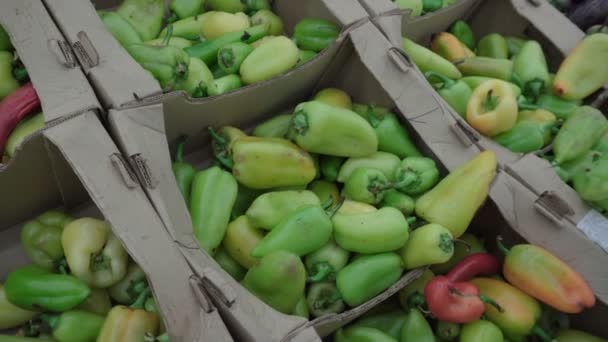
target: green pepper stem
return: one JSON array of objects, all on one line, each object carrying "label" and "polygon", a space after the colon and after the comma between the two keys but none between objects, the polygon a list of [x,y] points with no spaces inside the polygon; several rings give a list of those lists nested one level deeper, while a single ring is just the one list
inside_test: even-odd
[{"label": "green pepper stem", "polygon": [[497,107],[499,100],[499,98],[493,95],[493,89],[490,89],[487,93],[484,101],[482,105],[487,113],[488,112],[492,111]]},{"label": "green pepper stem", "polygon": [[416,308],[424,304],[425,300],[424,295],[417,291],[416,292],[408,297],[407,301],[408,307],[412,308]]},{"label": "green pepper stem", "polygon": [[497,245],[500,250],[505,256],[509,254],[510,252],[510,251],[502,242],[503,240],[501,236],[497,236],[496,241],[497,241]]},{"label": "green pepper stem", "polygon": [[442,89],[446,88],[448,89],[452,87],[456,82],[456,81],[449,78],[439,73],[431,71],[429,71],[424,73],[424,74],[427,79],[432,78],[434,78],[439,79],[442,84],[444,84],[439,88]]},{"label": "green pepper stem", "polygon": [[228,145],[228,141],[224,137],[220,135],[211,127],[208,127],[209,133],[214,143],[214,151],[215,157],[220,163],[223,166],[230,170],[234,167],[234,163],[233,159],[229,156]]},{"label": "green pepper stem", "polygon": [[412,224],[416,223],[417,219],[417,217],[415,216],[410,216],[406,218],[406,220],[408,223],[408,225],[412,225]]},{"label": "green pepper stem", "polygon": [[179,20],[179,18],[177,14],[173,12],[171,12],[171,14],[167,19],[167,23],[170,24],[171,24]]},{"label": "green pepper stem", "polygon": [[[53,330],[56,328],[59,323],[59,319],[60,319],[58,315],[43,313],[39,317],[42,322],[47,325]],[[40,325],[36,328],[40,329]]]},{"label": "green pepper stem", "polygon": [[340,197],[339,201],[333,206],[328,209],[325,209],[328,216],[331,218],[337,213],[342,206],[344,202],[345,198],[344,197]]},{"label": "green pepper stem", "polygon": [[22,82],[26,81],[29,77],[28,73],[25,67],[20,66],[18,67],[13,68],[13,75],[18,81]]},{"label": "green pepper stem", "polygon": [[178,143],[175,158],[175,162],[180,163],[184,162],[183,161],[183,153],[184,145],[186,140],[186,136],[184,135],[183,135],[178,138]]},{"label": "green pepper stem", "polygon": [[490,298],[482,294],[479,294],[478,298],[479,297],[481,301],[485,303],[494,306],[500,313],[504,312],[504,310],[500,305]]},{"label": "green pepper stem", "polygon": [[397,172],[397,181],[396,181],[391,184],[391,188],[403,189],[406,188],[415,183],[419,180],[419,177],[413,172],[409,172],[400,168]]},{"label": "green pepper stem", "polygon": [[552,338],[551,337],[551,336],[540,327],[538,325],[534,325],[531,332],[537,336],[543,341],[546,342],[551,342],[556,340]]},{"label": "green pepper stem", "polygon": [[538,98],[542,93],[545,87],[545,83],[543,80],[539,79],[535,79],[528,82],[524,85],[523,92],[527,95],[531,95],[533,99],[538,99]]},{"label": "green pepper stem", "polygon": [[297,134],[302,135],[306,134],[306,133],[309,128],[308,117],[306,112],[302,110],[300,110],[293,115],[291,121],[290,126],[294,129]]},{"label": "green pepper stem", "polygon": [[151,294],[150,288],[148,287],[147,287],[140,293],[134,303],[130,305],[130,308],[137,309],[143,309],[146,301]]},{"label": "green pepper stem", "polygon": [[168,46],[173,33],[173,25],[171,24],[170,23],[167,27],[167,33],[161,44],[161,45],[166,46]]},{"label": "green pepper stem", "polygon": [[342,296],[339,291],[336,291],[331,294],[331,296],[321,298],[314,303],[314,307],[318,309],[321,308],[326,308],[326,307],[335,303],[341,300],[342,300]]},{"label": "green pepper stem", "polygon": [[333,268],[329,263],[325,262],[319,262],[321,263],[317,263],[312,266],[312,272],[313,274],[307,278],[308,281],[314,283],[322,281],[327,278],[330,274],[335,273],[334,269]]},{"label": "green pepper stem", "polygon": [[382,121],[384,116],[376,114],[375,109],[374,111],[374,106],[369,106],[367,110],[366,115],[368,121],[373,128],[377,128]]},{"label": "green pepper stem", "polygon": [[521,94],[518,98],[518,106],[520,110],[536,110],[540,108],[539,106],[530,102],[529,101],[525,96],[521,96]]}]

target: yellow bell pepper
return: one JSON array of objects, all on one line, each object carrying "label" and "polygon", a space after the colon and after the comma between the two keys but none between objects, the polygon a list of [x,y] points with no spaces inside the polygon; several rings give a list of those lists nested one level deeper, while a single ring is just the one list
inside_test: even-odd
[{"label": "yellow bell pepper", "polygon": [[518,113],[518,105],[515,94],[509,85],[505,82],[498,80],[487,80],[475,89],[468,103],[466,119],[469,124],[479,132],[484,135],[491,137],[510,130],[516,124]]},{"label": "yellow bell pepper", "polygon": [[113,342],[117,341],[144,342],[146,335],[151,336],[156,336],[159,328],[159,316],[155,313],[144,310],[138,302],[130,307],[119,305],[114,307],[109,313],[105,321],[101,331],[96,342]]}]

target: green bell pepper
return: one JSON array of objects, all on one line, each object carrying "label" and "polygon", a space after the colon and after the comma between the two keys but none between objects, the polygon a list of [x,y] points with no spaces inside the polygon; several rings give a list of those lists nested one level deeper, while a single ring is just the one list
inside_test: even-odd
[{"label": "green bell pepper", "polygon": [[211,86],[214,81],[214,76],[206,64],[199,59],[195,58],[190,58],[187,76],[183,81],[177,84],[176,90],[184,90],[192,97],[197,98],[206,96],[211,87]]},{"label": "green bell pepper", "polygon": [[423,9],[424,13],[428,13],[437,11],[443,7],[443,0],[423,0]]},{"label": "green bell pepper", "polygon": [[576,159],[592,148],[608,129],[608,121],[604,115],[598,110],[589,106],[582,106],[565,122],[553,141],[554,163],[559,165],[570,160]]},{"label": "green bell pepper", "polygon": [[453,237],[448,229],[437,224],[428,224],[414,230],[405,244],[400,251],[403,261],[404,268],[409,270],[418,267],[427,265],[443,263],[448,261],[452,257],[454,249]]},{"label": "green bell pepper", "polygon": [[474,34],[470,26],[466,22],[462,20],[458,20],[452,25],[450,29],[450,33],[451,33],[455,36],[464,44],[470,49],[473,50],[475,47],[475,42],[476,42]]},{"label": "green bell pepper", "polygon": [[0,100],[1,100],[16,90],[20,87],[19,83],[14,77],[12,73],[12,65],[14,57],[12,52],[4,51],[0,51]]},{"label": "green bell pepper", "polygon": [[183,146],[185,142],[183,141],[178,144],[174,162],[172,165],[172,169],[176,179],[177,184],[182,194],[187,205],[188,205],[190,198],[191,187],[196,171],[194,167],[190,164],[183,161]]},{"label": "green bell pepper", "polygon": [[581,101],[573,101],[565,100],[559,97],[552,94],[542,94],[537,98],[536,102],[532,104],[527,101],[520,101],[519,104],[520,109],[527,109],[531,110],[538,109],[544,109],[554,114],[558,119],[562,120],[566,120],[572,116],[581,106]]},{"label": "green bell pepper", "polygon": [[401,337],[401,330],[407,316],[404,312],[400,311],[390,311],[390,312],[374,314],[369,316],[364,316],[357,320],[353,325],[355,326],[372,328],[377,329],[391,336],[397,340]]},{"label": "green bell pepper", "polygon": [[144,42],[133,26],[124,18],[116,12],[104,11],[98,11],[98,15],[99,15],[106,28],[123,47],[129,46],[133,44],[140,44]]},{"label": "green bell pepper", "polygon": [[[483,83],[489,80],[495,80],[494,78],[481,76],[467,76],[460,79],[460,80],[468,85],[472,90],[473,91]],[[516,97],[517,97],[522,94],[521,93],[521,89],[516,84],[509,82],[505,81],[511,88]]]},{"label": "green bell pepper", "polygon": [[19,123],[11,133],[8,138],[6,143],[5,150],[5,154],[10,157],[14,156],[17,150],[27,138],[43,128],[45,125],[45,119],[43,113],[39,113],[34,115],[29,115],[21,121]]},{"label": "green bell pepper", "polygon": [[462,74],[456,66],[446,59],[437,54],[431,50],[421,45],[417,44],[413,41],[404,37],[402,43],[403,50],[408,54],[422,72],[426,72],[433,71],[452,79],[457,79],[463,76]]},{"label": "green bell pepper", "polygon": [[284,251],[276,251],[260,259],[259,263],[250,268],[242,282],[242,285],[257,297],[276,310],[287,314],[291,314],[300,300],[304,292],[306,279],[306,273],[305,268],[300,259],[297,255]]},{"label": "green bell pepper", "polygon": [[431,342],[435,342],[435,337],[432,330],[430,325],[422,314],[418,309],[413,308],[409,310],[401,331],[401,341]]},{"label": "green bell pepper", "polygon": [[425,269],[423,273],[416,279],[408,284],[402,289],[399,292],[398,296],[400,305],[403,309],[408,310],[411,308],[415,308],[425,303],[424,295],[424,291],[426,284],[432,280],[436,276],[430,269]]},{"label": "green bell pepper", "polygon": [[[494,137],[495,141],[514,152],[528,153],[539,150],[549,142],[551,137],[551,133],[556,124],[556,117],[550,112],[543,110],[534,111],[523,111],[519,113],[518,120],[515,126],[510,130]],[[532,118],[531,115],[536,115],[536,119]]]},{"label": "green bell pepper", "polygon": [[478,56],[494,58],[499,59],[507,59],[509,55],[508,52],[508,47],[506,39],[501,35],[497,33],[491,33],[481,38],[477,45],[477,49],[476,51]]},{"label": "green bell pepper", "polygon": [[379,253],[381,254],[363,255],[359,257],[338,272],[336,279],[336,285],[345,303],[352,307],[359,305],[379,294],[388,288],[400,278],[402,271],[401,259],[396,253]]},{"label": "green bell pepper", "polygon": [[273,229],[283,220],[298,210],[313,205],[321,205],[319,198],[313,192],[306,190],[300,191],[288,190],[286,191],[278,191],[265,193],[256,198],[246,212],[248,218],[253,227],[269,230]]},{"label": "green bell pepper", "polygon": [[306,18],[300,21],[295,25],[293,36],[299,49],[310,50],[315,52],[319,52],[329,46],[337,38],[340,31],[339,27],[327,20]]},{"label": "green bell pepper", "polygon": [[342,166],[345,161],[345,159],[341,157],[329,156],[324,156],[324,155],[320,157],[320,168],[321,174],[326,181],[331,182],[335,182],[337,179]]},{"label": "green bell pepper", "polygon": [[250,254],[255,257],[262,257],[279,250],[288,251],[299,256],[302,256],[317,250],[323,246],[330,240],[332,232],[332,222],[327,214],[320,205],[310,205],[297,210],[281,220],[279,224],[258,243]]},{"label": "green bell pepper", "polygon": [[218,50],[218,54],[217,59],[219,67],[226,73],[230,74],[238,72],[242,63],[247,57],[254,49],[248,44],[241,42],[236,42],[224,46]]},{"label": "green bell pepper", "polygon": [[262,123],[257,125],[254,129],[252,133],[253,136],[261,137],[265,137],[284,138],[288,133],[292,115],[290,114],[285,114],[276,116]]},{"label": "green bell pepper", "polygon": [[586,168],[573,175],[572,180],[573,186],[581,198],[587,201],[596,202],[602,201],[608,199],[608,156],[603,156],[600,158],[593,158],[589,166]]},{"label": "green bell pepper", "polygon": [[292,314],[293,315],[302,317],[308,320],[310,317],[310,315],[307,302],[305,296],[303,296],[298,302]]},{"label": "green bell pepper", "polygon": [[54,274],[42,268],[35,266],[25,266],[19,268],[8,275],[4,287],[6,297],[10,303],[19,307],[30,311],[39,309],[58,312],[69,310],[77,306],[88,297],[91,291],[87,285],[82,281],[70,275],[58,274]]},{"label": "green bell pepper", "polygon": [[478,56],[476,57],[471,57],[455,63],[458,69],[466,76],[481,76],[499,79],[505,81],[511,81],[513,73],[513,63],[511,60]]},{"label": "green bell pepper", "polygon": [[322,180],[318,180],[313,182],[309,186],[309,190],[313,192],[319,199],[322,204],[331,203],[330,208],[340,205],[340,193],[336,184]]},{"label": "green bell pepper", "polygon": [[504,38],[506,39],[509,53],[509,57],[513,57],[517,55],[521,49],[523,45],[528,41],[526,40],[518,37],[508,36]]},{"label": "green bell pepper", "polygon": [[269,30],[268,34],[272,36],[277,36],[283,34],[284,28],[283,22],[281,18],[270,10],[268,9],[261,9],[254,14],[251,18],[251,25],[260,25],[265,24],[269,25]]},{"label": "green bell pepper", "polygon": [[436,274],[443,274],[447,273],[457,264],[463,259],[467,256],[476,253],[487,252],[481,241],[474,235],[469,233],[465,233],[458,239],[464,243],[460,243],[454,244],[454,251],[453,255],[450,260],[444,263],[432,265],[431,270]]},{"label": "green bell pepper", "polygon": [[260,230],[253,227],[247,216],[243,215],[229,223],[224,239],[222,243],[224,248],[228,254],[242,266],[248,269],[252,267],[257,263],[259,259],[251,255],[252,250],[255,248],[264,237],[263,231]]},{"label": "green bell pepper", "polygon": [[400,211],[391,207],[387,207],[371,212],[349,213],[345,214],[338,212],[332,219],[334,226],[334,237],[338,245],[348,251],[367,254],[385,252],[397,250],[405,245],[409,237],[408,231],[409,227],[406,219]]},{"label": "green bell pepper", "polygon": [[163,0],[124,0],[115,12],[123,17],[126,21],[130,23],[137,32],[143,41],[147,41],[157,37],[161,30],[164,14],[164,4]]},{"label": "green bell pepper", "polygon": [[261,82],[267,80],[284,73],[293,68],[297,63],[299,59],[299,50],[293,41],[284,36],[277,36],[269,38],[262,44],[248,54],[240,66],[240,74],[245,84],[251,84]]},{"label": "green bell pepper", "polygon": [[245,3],[240,0],[207,0],[207,3],[210,8],[216,11],[220,11],[232,13],[243,12],[247,9]]},{"label": "green bell pepper", "polygon": [[226,45],[237,42],[252,43],[267,35],[269,27],[266,23],[262,25],[256,25],[241,31],[227,33],[216,38],[205,41],[183,50],[191,57],[199,58],[208,65],[213,65],[217,60],[218,51]]},{"label": "green bell pepper", "polygon": [[389,181],[382,171],[366,167],[362,167],[354,170],[344,185],[343,192],[346,198],[352,200],[370,204],[377,204],[381,202],[384,196],[385,192],[393,187],[393,184]]},{"label": "green bell pepper", "polygon": [[219,247],[214,256],[215,261],[219,264],[224,271],[225,271],[237,281],[241,281],[244,277],[247,271],[244,267],[240,265],[237,261],[230,256],[223,247]]},{"label": "green bell pepper", "polygon": [[513,76],[515,80],[519,81],[521,86],[523,95],[529,97],[538,98],[549,84],[549,73],[546,59],[543,52],[542,48],[538,42],[531,40],[523,45],[517,55],[515,55],[513,62]]},{"label": "green bell pepper", "polygon": [[438,321],[435,328],[436,335],[439,337],[441,341],[454,341],[458,338],[460,334],[461,326],[456,323],[452,323],[444,321]]},{"label": "green bell pepper", "polygon": [[65,226],[74,219],[62,212],[56,211],[49,211],[42,214],[33,220],[26,223],[21,232],[21,243],[26,253],[33,264],[50,271],[59,270],[64,256],[64,251],[61,242],[61,237]]},{"label": "green bell pepper", "polygon": [[341,313],[345,309],[345,305],[334,283],[326,282],[322,282],[318,283],[314,283],[308,287],[306,298],[310,314],[314,317],[319,317],[324,315]]},{"label": "green bell pepper", "polygon": [[136,263],[132,262],[128,265],[126,275],[117,283],[108,289],[109,294],[114,301],[120,304],[126,305],[130,305],[134,303],[140,293],[147,285],[146,274]]},{"label": "green bell pepper", "polygon": [[171,16],[169,17],[168,22],[173,22],[179,19],[183,19],[189,17],[195,16],[203,12],[203,8],[205,0],[171,0],[169,7],[171,12]]},{"label": "green bell pepper", "polygon": [[420,156],[422,155],[411,140],[407,131],[401,124],[395,114],[389,112],[383,108],[357,104],[352,106],[354,111],[368,121],[374,130],[378,139],[378,150],[394,154],[401,158],[412,156]]},{"label": "green bell pepper", "polygon": [[58,341],[65,342],[94,342],[99,334],[104,323],[105,317],[100,315],[84,311],[74,310],[64,312],[60,314],[42,314],[40,317],[44,325],[48,326],[52,332],[53,338]]},{"label": "green bell pepper", "polygon": [[334,336],[334,342],[398,342],[398,340],[378,329],[373,328],[354,325],[350,327],[343,329],[342,328],[337,331]]},{"label": "green bell pepper", "polygon": [[235,178],[229,173],[216,166],[196,173],[193,181],[189,207],[193,225],[194,234],[200,245],[203,249],[212,254],[222,241],[224,237],[230,218],[231,211],[236,199],[238,188]]},{"label": "green bell pepper", "polygon": [[172,23],[161,31],[159,35],[159,39],[166,38],[170,32],[171,37],[177,37],[186,39],[192,41],[201,41],[201,32],[204,21],[210,16],[207,14],[202,14],[181,19],[176,21]]},{"label": "green bell pepper", "polygon": [[485,320],[478,320],[473,322],[465,324],[461,329],[460,342],[504,342],[504,337],[502,332],[496,325],[489,321]]},{"label": "green bell pepper", "polygon": [[574,176],[579,173],[583,172],[591,167],[593,161],[600,158],[604,155],[595,150],[591,150],[577,158],[563,163],[559,165],[554,165],[553,167],[557,173],[564,182],[571,182]]},{"label": "green bell pepper", "polygon": [[248,12],[253,13],[255,13],[261,10],[267,10],[271,8],[270,5],[271,0],[242,0],[242,2],[244,2],[247,7]]},{"label": "green bell pepper", "polygon": [[35,317],[39,313],[35,311],[25,310],[21,308],[10,303],[7,298],[5,293],[4,286],[0,283],[0,329],[7,329],[14,328],[26,323]]},{"label": "green bell pepper", "polygon": [[105,289],[91,288],[91,294],[79,305],[74,309],[87,311],[92,313],[104,316],[112,309],[112,305],[108,291]]},{"label": "green bell pepper", "polygon": [[4,28],[0,25],[0,51],[9,51],[13,50],[13,47],[8,34]]},{"label": "green bell pepper", "polygon": [[311,253],[306,255],[305,260],[305,264],[307,271],[309,282],[331,281],[335,280],[336,273],[344,268],[348,262],[351,253],[338,245],[332,238],[326,245]]},{"label": "green bell pepper", "polygon": [[297,67],[311,60],[316,57],[318,53],[313,51],[307,50],[299,50],[299,59],[297,65],[296,63],[296,67]]},{"label": "green bell pepper", "polygon": [[129,54],[159,81],[161,88],[166,91],[170,91],[176,89],[178,85],[186,79],[188,74],[190,59],[188,55],[183,50],[173,46],[158,46],[142,44],[133,44],[126,47]]},{"label": "green bell pepper", "polygon": [[432,159],[424,157],[408,157],[403,160],[395,172],[395,182],[394,187],[400,191],[410,195],[420,195],[433,187],[437,182],[439,178],[439,171],[435,163]]},{"label": "green bell pepper", "polygon": [[464,82],[460,80],[453,80],[439,74],[432,72],[425,73],[426,78],[435,78],[440,80],[440,84],[436,89],[440,96],[462,117],[466,117],[466,112],[468,101],[472,94],[471,88]]},{"label": "green bell pepper", "polygon": [[343,183],[347,181],[357,168],[371,168],[382,172],[389,181],[393,181],[395,176],[395,172],[401,162],[398,156],[390,153],[380,151],[368,156],[362,157],[357,157],[349,158],[342,166],[337,177],[337,181]]},{"label": "green bell pepper", "polygon": [[411,197],[405,194],[393,189],[386,191],[380,204],[381,207],[392,207],[397,209],[401,211],[405,217],[409,216],[413,214],[415,209],[415,200]]},{"label": "green bell pepper", "polygon": [[290,128],[290,134],[298,145],[309,152],[346,157],[360,157],[367,156],[377,151],[378,147],[378,140],[376,134],[370,124],[352,111],[316,101],[300,103],[296,108]]},{"label": "green bell pepper", "polygon": [[230,74],[225,76],[217,78],[209,83],[207,91],[209,96],[216,96],[224,94],[242,87],[241,79],[238,75],[234,74]]}]

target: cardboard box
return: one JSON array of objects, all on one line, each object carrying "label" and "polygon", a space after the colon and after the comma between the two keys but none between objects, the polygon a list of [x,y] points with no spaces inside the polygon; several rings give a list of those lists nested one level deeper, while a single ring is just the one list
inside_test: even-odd
[{"label": "cardboard box", "polygon": [[[606,275],[598,273],[608,259],[608,238],[606,231],[608,220],[585,204],[574,190],[562,181],[551,168],[550,164],[533,153],[527,154],[514,153],[478,133],[446,104],[441,100],[446,109],[457,122],[456,126],[463,137],[483,150],[491,149],[497,153],[501,169],[520,184],[515,191],[522,191],[525,187],[536,199],[526,202],[538,212],[534,220],[527,215],[520,215],[517,203],[493,190],[493,197],[514,228],[529,241],[551,250],[577,268],[592,285],[598,297],[605,303],[608,299]],[[464,0],[442,10],[419,18],[411,19],[408,15],[390,8],[394,4],[387,0],[360,0],[372,14],[379,13],[373,20],[397,46],[401,45],[401,36],[412,34],[422,44],[428,45],[432,33],[444,31],[457,19],[463,19],[469,22],[478,38],[493,31],[506,35],[525,36],[538,40],[543,47],[551,69],[555,71],[564,57],[585,35],[547,2],[531,2],[524,0],[472,1]],[[437,120],[435,129],[431,129],[423,136],[426,142],[442,141],[446,124]],[[561,238],[548,239],[545,231],[565,234],[564,241],[571,239],[569,248],[559,248]],[[594,99],[589,100],[600,107],[606,94],[601,93]],[[401,21],[385,17],[403,15]],[[581,256],[579,250],[585,250],[589,256]],[[451,121],[448,126],[455,127]],[[402,82],[408,84],[407,79]]]},{"label": "cardboard box", "polygon": [[[257,92],[268,93],[269,89],[282,88],[291,84],[289,79],[307,74],[309,80],[318,78],[338,49],[339,41],[304,66],[294,69],[283,75],[264,82],[244,87],[225,96],[197,99],[190,98],[186,93],[179,91],[163,94],[157,81],[134,60],[130,56],[106,29],[94,8],[101,9],[112,8],[120,4],[119,0],[74,1],[70,0],[44,0],[59,26],[71,44],[83,46],[78,55],[84,69],[106,108],[117,108],[147,103],[173,102],[183,106],[204,104],[208,104],[210,112],[216,112],[217,106],[226,106],[235,101],[245,104],[255,105],[257,97],[251,98],[247,96]],[[313,0],[303,1],[275,0],[273,4],[273,11],[283,19],[287,34],[291,34],[294,26],[299,20],[308,17],[326,19],[345,27],[359,20],[367,17],[367,12],[354,0]],[[167,5],[170,0],[164,0]]]},{"label": "cardboard box", "polygon": [[114,232],[131,256],[145,271],[172,341],[233,341],[218,312],[198,284],[198,277],[191,270],[167,233],[130,167],[98,119],[100,104],[71,51],[40,0],[11,0],[0,3],[0,22],[8,32],[17,52],[25,65],[37,91],[47,123],[44,128],[27,138],[9,162],[0,166],[0,183],[4,195],[0,201],[3,209],[0,213],[0,279],[4,279],[9,272],[29,263],[20,242],[20,233],[23,223],[50,209],[63,209],[76,216],[91,216],[105,219],[111,224]]}]

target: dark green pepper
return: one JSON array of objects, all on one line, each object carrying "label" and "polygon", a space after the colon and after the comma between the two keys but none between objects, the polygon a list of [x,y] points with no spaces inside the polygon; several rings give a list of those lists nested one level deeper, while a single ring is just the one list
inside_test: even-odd
[{"label": "dark green pepper", "polygon": [[202,13],[205,0],[171,0],[169,7],[170,11],[171,9],[172,14],[168,20],[168,22],[173,22],[179,19],[183,19],[188,17],[192,17]]},{"label": "dark green pepper", "polygon": [[470,49],[473,50],[475,47],[475,37],[473,32],[470,26],[466,22],[462,20],[458,20],[452,25],[450,29],[450,33],[451,33],[455,36],[464,44]]},{"label": "dark green pepper", "polygon": [[205,41],[183,50],[189,55],[189,56],[199,58],[208,65],[213,65],[217,61],[218,51],[223,47],[229,44],[237,42],[252,43],[264,37],[268,32],[269,26],[266,24],[251,27],[245,30],[236,32],[231,32],[210,40]]},{"label": "dark green pepper", "polygon": [[300,50],[299,55],[299,59],[297,64],[295,65],[298,66],[299,66],[311,60],[315,57],[317,56],[317,52],[312,51],[308,50]]},{"label": "dark green pepper", "polygon": [[466,113],[468,101],[472,94],[472,90],[465,82],[458,80],[453,80],[434,72],[426,72],[425,75],[428,78],[435,78],[439,80],[440,84],[436,89],[440,96],[462,117],[466,117]]},{"label": "dark green pepper", "polygon": [[261,10],[266,10],[270,9],[270,5],[268,0],[244,0],[240,1],[243,2],[246,6],[248,11],[254,13]]},{"label": "dark green pepper", "polygon": [[494,58],[499,59],[507,59],[509,55],[507,42],[503,36],[497,33],[491,33],[481,38],[477,46],[477,54],[478,56]]},{"label": "dark green pepper", "polygon": [[133,26],[126,20],[120,15],[114,12],[106,11],[97,11],[100,17],[106,28],[123,47],[127,47],[133,44],[139,44],[143,43],[141,38]]},{"label": "dark green pepper", "polygon": [[350,252],[343,249],[332,240],[330,240],[326,245],[315,251],[305,256],[305,264],[308,276],[308,281],[312,282],[329,281],[333,281],[338,271],[344,268],[348,262],[350,256]]},{"label": "dark green pepper", "polygon": [[334,342],[398,342],[398,340],[378,329],[373,328],[354,325],[345,329],[339,329],[335,334],[334,338]]},{"label": "dark green pepper", "polygon": [[407,131],[401,124],[395,114],[389,112],[384,108],[368,106],[354,105],[353,108],[357,113],[369,122],[375,132],[378,139],[378,150],[395,154],[401,158],[412,156],[420,156],[422,155],[411,140]]},{"label": "dark green pepper", "polygon": [[405,216],[409,216],[413,214],[415,209],[415,200],[411,197],[397,190],[392,189],[385,192],[383,199],[380,204],[381,207],[392,207],[397,209],[401,211]]},{"label": "dark green pepper", "polygon": [[276,116],[256,126],[252,134],[253,136],[264,137],[284,138],[288,133],[292,115],[290,114],[285,114]]},{"label": "dark green pepper", "polygon": [[509,57],[512,57],[517,55],[521,49],[521,47],[528,41],[526,40],[518,37],[508,36],[509,37],[505,37],[507,44],[509,53]]},{"label": "dark green pepper", "polygon": [[365,316],[357,320],[354,324],[355,326],[372,328],[377,329],[391,336],[396,339],[400,339],[402,327],[405,321],[407,316],[404,312],[400,311],[390,311],[392,312],[380,313],[369,316]]},{"label": "dark green pepper", "polygon": [[246,10],[246,6],[244,2],[240,0],[207,0],[207,3],[210,8],[216,11],[219,11],[233,13],[242,12]]},{"label": "dark green pepper", "polygon": [[306,18],[297,23],[294,28],[294,38],[299,48],[305,50],[309,50],[319,52],[329,46],[338,36],[340,30],[338,26],[326,20]]},{"label": "dark green pepper", "polygon": [[435,163],[432,159],[424,157],[408,157],[403,160],[395,172],[395,182],[394,187],[400,191],[410,195],[420,195],[433,187],[437,182],[439,178],[439,171]]},{"label": "dark green pepper", "polygon": [[116,10],[116,12],[129,22],[139,35],[142,40],[145,41],[151,40],[157,37],[161,30],[164,14],[164,0],[124,0]]},{"label": "dark green pepper", "polygon": [[518,116],[518,121],[513,128],[506,132],[498,135],[494,137],[495,141],[514,152],[527,153],[539,150],[549,142],[551,137],[551,133],[556,124],[556,118],[552,113],[544,110],[538,110],[536,111],[521,111]]},{"label": "dark green pepper", "polygon": [[550,94],[541,94],[534,103],[530,103],[526,100],[519,101],[519,108],[523,110],[524,109],[532,110],[537,109],[544,109],[554,114],[559,120],[566,120],[574,114],[580,107],[582,101],[573,101],[565,100],[557,96]]},{"label": "dark green pepper", "polygon": [[53,338],[58,341],[65,342],[74,342],[78,341],[87,342],[91,342],[95,341],[101,330],[104,323],[105,317],[100,315],[84,311],[73,310],[64,312],[58,315],[48,314],[42,314],[40,317],[44,325],[48,326],[52,332]]},{"label": "dark green pepper", "polygon": [[320,156],[320,164],[321,174],[326,181],[330,182],[334,182],[337,180],[339,172],[342,166],[345,161],[345,159],[341,157],[329,156]]},{"label": "dark green pepper", "polygon": [[229,255],[223,247],[219,247],[217,251],[214,256],[215,261],[231,276],[238,281],[241,281],[244,277],[247,271],[244,267],[243,267]]},{"label": "dark green pepper", "polygon": [[208,85],[207,92],[209,96],[216,96],[224,94],[242,87],[242,83],[240,77],[235,74],[231,74],[218,78],[214,80]]},{"label": "dark green pepper", "polygon": [[414,308],[409,310],[408,314],[401,331],[401,341],[431,342],[435,342],[435,337],[432,330],[430,325],[419,310]]},{"label": "dark green pepper", "polygon": [[173,46],[163,45],[165,46],[155,46],[143,44],[133,44],[126,47],[130,55],[147,70],[159,81],[160,85],[163,90],[170,91],[177,87],[175,86],[187,79],[189,64],[189,57],[183,50]]},{"label": "dark green pepper", "polygon": [[238,188],[237,182],[232,175],[216,166],[203,171],[198,172],[194,177],[191,194],[189,207],[193,225],[194,234],[203,249],[212,254],[219,245],[224,237],[230,218],[231,211],[236,199]]},{"label": "dark green pepper", "polygon": [[232,74],[238,72],[241,65],[247,56],[253,51],[253,47],[248,44],[241,42],[236,42],[224,46],[218,50],[218,54],[217,59],[219,67],[227,74]]},{"label": "dark green pepper", "polygon": [[402,270],[401,259],[396,253],[381,253],[380,254],[362,255],[338,272],[336,279],[336,285],[343,299],[349,306],[354,307],[361,304],[379,294],[388,288],[400,278]]},{"label": "dark green pepper", "polygon": [[4,28],[0,25],[0,51],[11,51],[13,48],[10,38],[8,34]]},{"label": "dark green pepper", "polygon": [[342,301],[340,293],[336,287],[335,284],[327,282],[322,282],[320,283],[315,283],[309,286],[306,297],[310,314],[314,317],[319,317],[328,314],[336,314],[344,311],[345,307],[344,302]]},{"label": "dark green pepper", "polygon": [[574,188],[580,196],[583,199],[587,201],[602,201],[608,199],[608,156],[604,156],[601,158],[597,158],[591,161],[590,165],[586,168],[577,173],[572,177],[572,181]]},{"label": "dark green pepper", "polygon": [[555,156],[554,163],[558,165],[564,162],[575,159],[581,156],[594,146],[597,142],[605,133],[608,129],[608,121],[604,115],[598,110],[589,106],[581,106],[564,124],[555,138],[553,144],[553,151]]},{"label": "dark green pepper", "polygon": [[425,13],[434,12],[442,8],[443,6],[443,0],[423,0],[423,10]]},{"label": "dark green pepper", "polygon": [[437,336],[439,337],[441,341],[455,341],[458,337],[460,333],[460,326],[459,324],[442,321],[438,321],[436,327],[435,331]]},{"label": "dark green pepper", "polygon": [[61,238],[64,227],[74,219],[62,212],[56,211],[49,211],[42,214],[33,220],[26,223],[21,232],[21,243],[26,253],[33,264],[49,271],[59,270],[63,264],[61,262],[64,257],[64,251],[61,242]]},{"label": "dark green pepper", "polygon": [[60,312],[72,309],[81,303],[90,295],[91,291],[85,283],[78,279],[70,275],[58,274],[54,274],[42,268],[35,266],[24,266],[10,273],[6,280],[4,288],[7,299],[13,304],[22,308],[29,310],[44,310]]},{"label": "dark green pepper", "polygon": [[179,188],[182,194],[187,205],[188,205],[190,199],[190,195],[191,187],[196,171],[194,167],[190,164],[183,161],[183,146],[185,142],[183,141],[178,144],[174,163],[172,165],[172,169],[176,179]]},{"label": "dark green pepper", "polygon": [[345,183],[343,190],[344,195],[349,199],[370,204],[377,204],[381,202],[384,196],[385,192],[393,187],[392,183],[389,181],[382,171],[366,167],[362,167],[354,170]]}]

